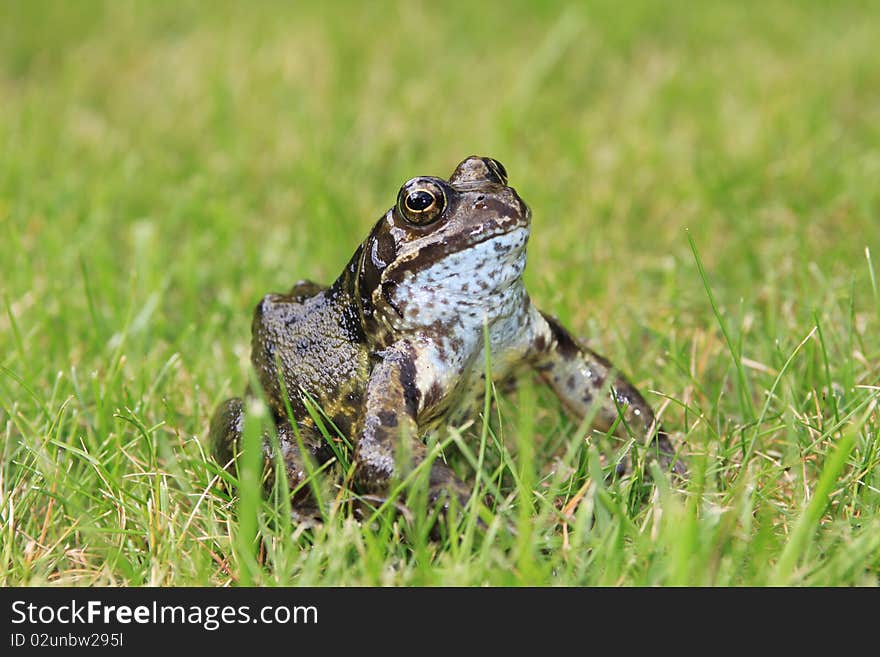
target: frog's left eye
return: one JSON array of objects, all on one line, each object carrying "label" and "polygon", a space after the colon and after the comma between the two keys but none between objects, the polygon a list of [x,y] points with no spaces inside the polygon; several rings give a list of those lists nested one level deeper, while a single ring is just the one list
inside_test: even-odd
[{"label": "frog's left eye", "polygon": [[484,162],[492,173],[497,177],[499,182],[503,185],[507,185],[508,179],[508,175],[506,169],[502,163],[492,158],[484,158]]},{"label": "frog's left eye", "polygon": [[442,213],[446,204],[446,199],[443,189],[438,185],[429,181],[411,181],[401,189],[398,201],[398,209],[409,222],[420,225],[428,224],[438,218]]}]

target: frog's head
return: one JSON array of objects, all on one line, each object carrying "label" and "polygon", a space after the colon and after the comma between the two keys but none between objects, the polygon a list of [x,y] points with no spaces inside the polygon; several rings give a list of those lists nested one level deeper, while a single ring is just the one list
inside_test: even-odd
[{"label": "frog's head", "polygon": [[461,312],[463,308],[482,308],[490,316],[499,293],[522,288],[521,276],[526,262],[525,251],[529,233],[531,211],[508,183],[507,172],[501,163],[491,158],[471,156],[459,164],[449,179],[421,176],[407,181],[399,191],[396,204],[378,222],[363,246],[359,261],[358,292],[367,315],[379,309],[397,325],[418,325]]}]

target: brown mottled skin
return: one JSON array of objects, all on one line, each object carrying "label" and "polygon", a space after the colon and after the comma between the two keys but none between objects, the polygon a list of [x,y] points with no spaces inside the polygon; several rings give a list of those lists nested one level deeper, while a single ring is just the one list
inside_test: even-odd
[{"label": "brown mottled skin", "polygon": [[[534,308],[522,282],[531,212],[508,183],[503,165],[490,158],[472,156],[460,163],[448,180],[418,176],[401,187],[396,205],[379,220],[335,282],[326,288],[304,280],[286,294],[269,294],[256,307],[252,328],[252,361],[274,417],[291,490],[301,485],[307,471],[289,422],[276,363],[306,450],[319,463],[330,456],[304,405],[308,394],[355,447],[355,483],[361,492],[382,496],[391,480],[425,459],[426,449],[421,439],[432,428],[466,419],[485,384],[485,330],[488,334],[492,379],[507,380],[530,369],[554,390],[567,410],[579,419],[592,414],[597,429],[650,442],[663,467],[685,473],[665,432],[654,426],[654,413],[639,392],[608,361],[581,345],[557,321]],[[217,410],[211,424],[211,439],[216,457],[224,464],[231,462],[239,445],[244,406],[238,398],[225,401]],[[429,498],[447,503],[452,495],[464,502],[471,490],[440,461],[431,464]],[[306,516],[314,511],[310,494],[301,492],[294,497],[295,506]],[[408,455],[405,464],[396,461],[402,452]],[[265,448],[267,464],[271,457],[268,439]]]}]

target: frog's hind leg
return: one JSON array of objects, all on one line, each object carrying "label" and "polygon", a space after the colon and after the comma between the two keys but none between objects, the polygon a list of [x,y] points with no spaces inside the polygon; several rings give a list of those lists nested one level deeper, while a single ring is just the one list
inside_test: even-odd
[{"label": "frog's hind leg", "polygon": [[[293,492],[291,501],[294,518],[300,520],[321,517],[310,486],[306,483],[310,468],[304,459],[309,458],[314,465],[313,470],[327,460],[327,453],[317,431],[308,426],[300,427],[300,437],[308,455],[304,456],[289,422],[277,422],[277,443],[284,465],[288,488]],[[244,399],[231,397],[219,405],[212,418],[209,433],[209,441],[212,454],[219,465],[234,473],[236,460],[241,450],[241,440],[244,427]],[[273,447],[276,441],[264,431],[262,442],[264,459],[264,485],[266,490],[271,490],[274,485],[276,468]]]},{"label": "frog's hind leg", "polygon": [[209,436],[209,444],[212,455],[219,465],[228,470],[232,469],[236,457],[239,452],[244,423],[243,400],[237,397],[225,400],[216,409],[210,423]]},{"label": "frog's hind leg", "polygon": [[593,426],[604,433],[615,427],[615,434],[621,437],[633,436],[638,440],[646,440],[653,433],[648,454],[656,456],[662,468],[683,476],[687,473],[684,463],[676,457],[676,451],[663,428],[656,425],[654,412],[636,388],[604,358],[580,344],[552,317],[537,312],[533,314],[533,339],[530,362],[542,380],[552,388],[565,407],[579,419],[593,416]]}]

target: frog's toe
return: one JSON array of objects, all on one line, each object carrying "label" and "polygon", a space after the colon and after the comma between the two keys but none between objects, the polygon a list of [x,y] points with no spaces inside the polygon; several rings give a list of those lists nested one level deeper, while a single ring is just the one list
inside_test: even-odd
[{"label": "frog's toe", "polygon": [[323,518],[317,506],[307,505],[294,505],[291,509],[290,517],[293,524],[307,528],[313,528],[323,526]]},{"label": "frog's toe", "polygon": [[[647,449],[646,458],[648,462],[655,461],[659,466],[661,471],[670,474],[676,479],[683,480],[687,478],[688,471],[685,461],[680,458],[667,433],[661,429],[651,443]],[[633,460],[627,452],[617,463],[614,467],[613,473],[609,474],[609,478],[616,476],[620,478],[633,473]],[[644,473],[646,477],[650,478],[650,470],[645,468]]]},{"label": "frog's toe", "polygon": [[399,500],[380,495],[372,494],[359,495],[354,499],[355,503],[353,508],[356,516],[361,520],[365,520],[373,517],[377,510],[387,504],[393,507],[408,523],[412,523],[414,518],[413,514],[409,507]]},{"label": "frog's toe", "polygon": [[[444,529],[447,520],[452,520],[454,524],[465,517],[465,510],[469,508],[471,500],[471,492],[460,482],[460,486],[436,488],[430,489],[428,495],[429,509],[435,509],[437,514],[430,532],[431,539],[437,541],[442,540],[445,534]],[[480,516],[480,501],[476,499],[475,504],[468,512],[475,514],[476,526],[484,531],[488,529],[488,525]]]},{"label": "frog's toe", "polygon": [[[473,492],[467,484],[456,478],[441,485],[432,485],[428,491],[428,508],[438,510],[440,516],[447,517],[451,513],[461,516],[471,503]],[[479,526],[485,529],[487,526],[478,513],[481,503],[486,507],[491,506],[491,499],[488,495],[487,498],[474,500],[473,513],[477,514],[477,522]]]},{"label": "frog's toe", "polygon": [[470,497],[469,492],[455,488],[444,486],[430,489],[428,493],[428,502],[429,508],[435,508],[439,507],[443,513],[448,513],[454,506],[459,511],[463,510],[468,504]]},{"label": "frog's toe", "polygon": [[682,459],[678,457],[677,451],[671,442],[668,435],[665,431],[661,430],[657,435],[652,446],[657,455],[658,462],[662,470],[673,474],[682,479],[687,479],[688,471],[686,464]]}]

